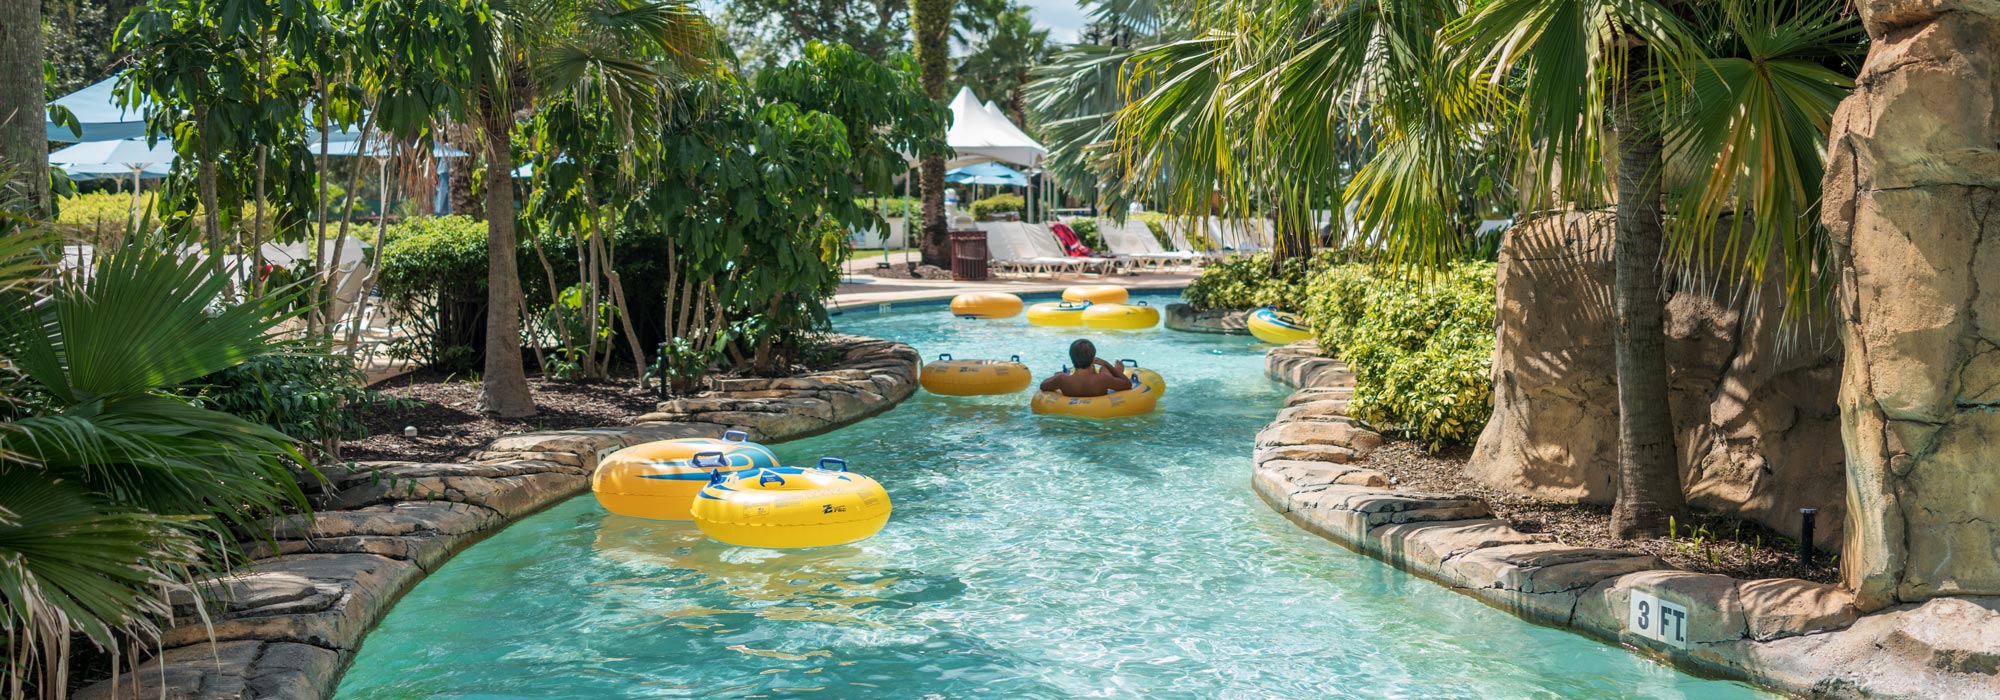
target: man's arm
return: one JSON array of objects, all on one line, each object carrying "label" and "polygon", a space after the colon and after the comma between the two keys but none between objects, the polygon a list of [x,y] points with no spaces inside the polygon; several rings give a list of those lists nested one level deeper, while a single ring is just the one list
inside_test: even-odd
[{"label": "man's arm", "polygon": [[1062,385],[1060,380],[1066,375],[1062,373],[1058,373],[1047,378],[1039,386],[1039,390],[1044,391],[1059,392]]}]

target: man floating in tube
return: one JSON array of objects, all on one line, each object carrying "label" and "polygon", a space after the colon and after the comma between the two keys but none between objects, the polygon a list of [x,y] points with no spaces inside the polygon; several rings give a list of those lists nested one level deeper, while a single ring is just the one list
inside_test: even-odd
[{"label": "man floating in tube", "polygon": [[1096,357],[1095,347],[1089,340],[1080,339],[1073,342],[1069,351],[1071,361],[1075,369],[1051,376],[1040,385],[1040,390],[1056,392],[1069,397],[1087,397],[1102,396],[1112,392],[1131,389],[1133,384],[1119,367]]}]

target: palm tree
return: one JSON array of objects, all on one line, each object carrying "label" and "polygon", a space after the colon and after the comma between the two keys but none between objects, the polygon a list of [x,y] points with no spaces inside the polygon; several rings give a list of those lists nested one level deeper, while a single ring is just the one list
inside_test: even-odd
[{"label": "palm tree", "polygon": [[[1721,232],[1742,274],[1760,278],[1771,255],[1786,257],[1793,309],[1806,310],[1826,285],[1814,276],[1826,249],[1816,210],[1831,111],[1852,83],[1835,69],[1856,46],[1853,21],[1840,18],[1837,4],[1782,8],[1767,0],[1743,0],[1699,8],[1668,2],[1497,0],[1477,8],[1446,32],[1446,41],[1462,46],[1492,81],[1515,81],[1521,93],[1515,122],[1523,139],[1540,144],[1523,162],[1522,170],[1550,174],[1550,191],[1586,198],[1602,188],[1601,156],[1609,149],[1615,160],[1616,231],[1613,251],[1618,332],[1614,340],[1619,391],[1619,486],[1610,523],[1614,537],[1643,537],[1666,533],[1672,519],[1687,516],[1668,401],[1662,259],[1672,231],[1683,259],[1703,257],[1724,210],[1746,211],[1752,223]],[[1674,192],[1680,216],[1667,219],[1668,172],[1674,163],[1707,175]]]},{"label": "palm tree", "polygon": [[1009,115],[1017,124],[1026,124],[1026,87],[1032,70],[1045,61],[1049,53],[1049,31],[1036,29],[1026,7],[1008,2],[993,18],[979,40],[960,63],[956,72],[963,84],[982,86],[1004,105]]},{"label": "palm tree", "polygon": [[[370,8],[369,34],[379,38],[397,74],[387,79],[400,93],[385,96],[385,113],[405,99],[425,105],[383,118],[393,130],[406,134],[424,129],[440,106],[463,116],[479,130],[484,146],[484,198],[488,232],[488,299],[482,401],[483,411],[506,417],[530,416],[536,411],[523,367],[512,132],[521,117],[547,103],[583,94],[620,120],[664,109],[675,82],[708,65],[716,47],[708,24],[699,12],[680,0],[490,0],[469,5],[451,2],[379,2]],[[436,92],[432,78],[456,89],[442,106],[425,103]]]},{"label": "palm tree", "polygon": [[[920,84],[926,96],[940,103],[945,102],[948,77],[949,45],[953,0],[911,0],[911,22]],[[920,158],[918,185],[922,201],[920,246],[923,263],[943,267],[950,266],[946,224],[943,207],[944,173],[944,155],[932,154]]]},{"label": "palm tree", "polygon": [[[1829,2],[1801,9],[1764,0],[1730,0],[1693,10],[1654,2],[1502,0],[1471,6],[1439,1],[1228,0],[1213,12],[1199,13],[1124,64],[1131,101],[1118,115],[1118,157],[1141,176],[1132,181],[1182,209],[1205,209],[1217,188],[1238,212],[1268,205],[1292,220],[1325,202],[1328,191],[1358,206],[1363,226],[1393,261],[1437,265],[1460,254],[1466,239],[1459,222],[1501,189],[1466,186],[1471,178],[1493,178],[1496,159],[1526,206],[1594,201],[1613,187],[1603,156],[1616,156],[1621,454],[1614,532],[1625,537],[1664,531],[1669,518],[1686,513],[1668,413],[1664,353],[1662,260],[1714,263],[1758,279],[1774,257],[1786,261],[1788,308],[1804,310],[1825,286],[1816,276],[1823,238],[1813,222],[1828,119],[1846,86],[1855,29]],[[1745,212],[1740,224],[1715,229],[1728,209]]]}]

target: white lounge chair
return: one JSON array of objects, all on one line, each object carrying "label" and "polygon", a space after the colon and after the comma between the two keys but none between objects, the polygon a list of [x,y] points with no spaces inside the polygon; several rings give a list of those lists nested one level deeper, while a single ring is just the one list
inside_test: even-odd
[{"label": "white lounge chair", "polygon": [[1058,259],[1069,262],[1072,270],[1079,273],[1095,271],[1099,274],[1108,274],[1117,270],[1119,263],[1115,258],[1070,256],[1056,237],[1046,227],[1016,222],[1006,222],[1016,224],[1024,230],[1026,238],[1038,256]]},{"label": "white lounge chair", "polygon": [[1016,271],[1032,276],[1043,274],[1053,277],[1057,272],[1074,271],[1078,265],[1066,256],[1045,256],[1035,247],[1025,226],[1018,222],[982,222],[977,226],[987,233],[987,244],[990,264],[996,271]]},{"label": "white lounge chair", "polygon": [[1172,264],[1191,266],[1206,258],[1201,254],[1189,252],[1168,252],[1159,243],[1146,223],[1136,220],[1128,220],[1122,223],[1107,219],[1098,221],[1098,230],[1113,253],[1130,258],[1140,269],[1163,270]]}]

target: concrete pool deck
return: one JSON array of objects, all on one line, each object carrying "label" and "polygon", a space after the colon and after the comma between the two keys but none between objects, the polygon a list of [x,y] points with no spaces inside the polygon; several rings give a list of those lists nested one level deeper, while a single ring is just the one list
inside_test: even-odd
[{"label": "concrete pool deck", "polygon": [[1115,284],[1133,290],[1159,291],[1185,288],[1196,276],[1190,273],[1169,274],[1115,275],[1105,276],[1076,276],[1054,279],[997,279],[975,282],[943,280],[880,278],[865,274],[849,274],[837,289],[828,311],[874,304],[939,300],[970,292],[1004,292],[1018,295],[1057,292],[1071,286],[1082,284]]}]

